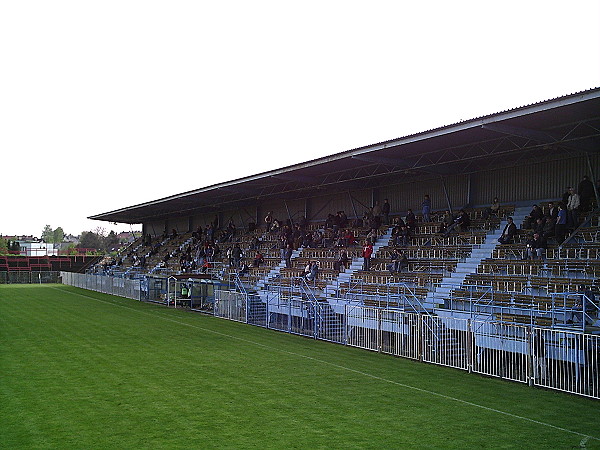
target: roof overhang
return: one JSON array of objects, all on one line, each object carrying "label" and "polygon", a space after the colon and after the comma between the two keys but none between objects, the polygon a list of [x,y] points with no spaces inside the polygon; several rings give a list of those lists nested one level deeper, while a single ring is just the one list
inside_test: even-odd
[{"label": "roof overhang", "polygon": [[272,198],[284,200],[311,196],[326,188],[328,193],[386,185],[400,176],[405,180],[478,172],[501,167],[510,167],[533,161],[570,157],[576,154],[598,152],[600,148],[600,87],[590,90],[486,116],[335,154],[321,158],[246,177],[89,217],[91,219],[127,223],[139,223],[171,217],[213,212],[243,206]]}]

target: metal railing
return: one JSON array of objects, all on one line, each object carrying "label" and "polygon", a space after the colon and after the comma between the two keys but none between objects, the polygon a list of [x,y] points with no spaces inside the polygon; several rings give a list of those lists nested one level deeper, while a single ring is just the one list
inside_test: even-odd
[{"label": "metal railing", "polygon": [[[260,297],[224,289],[215,289],[214,315],[218,317],[388,354],[541,387],[554,389],[600,400],[600,336],[580,332],[477,319],[427,315],[393,309],[379,308],[347,303],[336,305],[323,301],[308,300],[293,296],[265,295]],[[149,298],[150,285],[141,281],[63,272],[63,283],[136,299]]]},{"label": "metal railing", "polygon": [[[333,314],[328,303],[316,302],[290,298],[283,302],[273,299],[273,304],[267,301],[263,306],[266,326],[270,328],[406,358],[541,387],[554,389],[579,395],[600,399],[599,368],[600,336],[565,330],[558,330],[492,321],[426,315],[403,311],[349,304],[345,304],[341,312]],[[241,294],[233,294],[231,307],[224,310],[228,313],[240,309]]]},{"label": "metal railing", "polygon": [[93,275],[69,272],[61,272],[61,278],[63,284],[69,285],[89,290],[106,293],[136,300],[142,300],[142,283],[140,279],[133,280],[102,275]]}]

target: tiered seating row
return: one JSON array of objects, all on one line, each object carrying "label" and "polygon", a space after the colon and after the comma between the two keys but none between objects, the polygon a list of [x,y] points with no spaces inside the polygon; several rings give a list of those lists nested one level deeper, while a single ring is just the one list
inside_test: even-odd
[{"label": "tiered seating row", "polygon": [[472,285],[481,286],[491,286],[495,291],[519,293],[537,292],[543,295],[549,296],[554,293],[575,292],[580,291],[582,287],[589,289],[594,286],[594,279],[586,278],[575,279],[571,278],[565,278],[538,276],[525,277],[482,274],[471,274],[466,277],[465,282]]},{"label": "tiered seating row", "polygon": [[600,274],[600,260],[579,260],[569,259],[547,260],[505,260],[491,258],[483,261],[478,269],[478,273],[485,274],[527,276],[543,276],[585,278],[597,278]]}]

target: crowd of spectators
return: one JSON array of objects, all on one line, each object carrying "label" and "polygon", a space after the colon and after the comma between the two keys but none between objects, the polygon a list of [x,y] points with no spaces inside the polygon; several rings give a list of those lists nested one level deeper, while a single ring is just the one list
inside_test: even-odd
[{"label": "crowd of spectators", "polygon": [[[432,202],[429,195],[425,195],[421,204],[421,222],[410,208],[404,216],[391,216],[391,207],[387,198],[381,205],[378,200],[360,217],[350,220],[343,210],[328,214],[323,226],[318,228],[308,226],[308,220],[304,217],[294,223],[290,220],[279,220],[270,210],[265,216],[263,222],[264,231],[270,237],[263,242],[255,231],[259,227],[254,223],[248,224],[248,231],[253,234],[247,248],[242,248],[238,240],[240,234],[233,220],[229,220],[225,227],[219,227],[217,218],[203,227],[199,226],[192,234],[192,240],[163,254],[160,264],[163,268],[178,264],[180,272],[206,271],[221,254],[221,246],[227,247],[224,253],[226,264],[247,274],[249,265],[259,268],[265,264],[265,250],[279,249],[279,255],[286,267],[292,267],[292,253],[300,248],[326,248],[339,250],[334,269],[341,271],[348,267],[350,258],[346,249],[362,245],[363,269],[369,270],[374,244],[379,236],[383,225],[392,225],[391,243],[394,248],[388,270],[393,273],[400,272],[407,267],[406,256],[399,251],[411,245],[411,238],[422,224],[437,224],[437,234],[446,237],[455,232],[464,232],[471,228],[471,217],[465,209],[461,209],[458,214],[452,215],[449,210],[436,215],[436,221],[432,220]],[[595,189],[586,175],[576,189],[568,187],[559,202],[549,202],[546,208],[535,204],[521,227],[531,231],[526,241],[524,255],[528,258],[542,258],[549,240],[560,242],[578,226],[580,213],[588,211],[595,206]],[[143,238],[141,251],[130,250],[125,257],[109,262],[113,266],[123,265],[124,259],[133,266],[145,269],[150,258],[161,252],[164,246],[178,237],[178,231],[174,229],[169,233],[165,231],[161,236],[153,237],[147,233]],[[514,244],[518,233],[518,227],[509,216],[499,240],[500,244]],[[483,210],[482,216],[484,220],[499,216],[500,206],[499,198],[495,197],[489,206]],[[310,272],[313,280],[316,276],[314,269],[305,273],[307,280]],[[244,251],[248,253],[248,264],[244,263]]]},{"label": "crowd of spectators", "polygon": [[[584,176],[576,189],[571,186],[567,187],[559,202],[549,201],[545,210],[540,205],[534,204],[530,213],[526,216],[522,226],[522,230],[528,230],[524,253],[524,259],[542,259],[547,248],[549,240],[553,240],[557,243],[563,243],[568,235],[574,232],[581,223],[581,215],[590,211],[596,207],[596,196],[593,183],[589,180],[589,176]],[[517,228],[510,216],[499,240],[500,244],[514,244],[517,233]],[[484,215],[491,215],[497,208],[498,199],[496,198]]]}]

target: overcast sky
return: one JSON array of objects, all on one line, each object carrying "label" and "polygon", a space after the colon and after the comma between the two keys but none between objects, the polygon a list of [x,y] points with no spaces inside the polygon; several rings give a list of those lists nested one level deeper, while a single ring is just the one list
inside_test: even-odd
[{"label": "overcast sky", "polygon": [[464,120],[600,86],[600,1],[368,1],[126,1],[0,1],[0,156],[3,199],[0,216],[0,234],[40,234],[46,224],[73,234],[97,228],[129,230],[129,225],[87,220],[86,217]]}]

